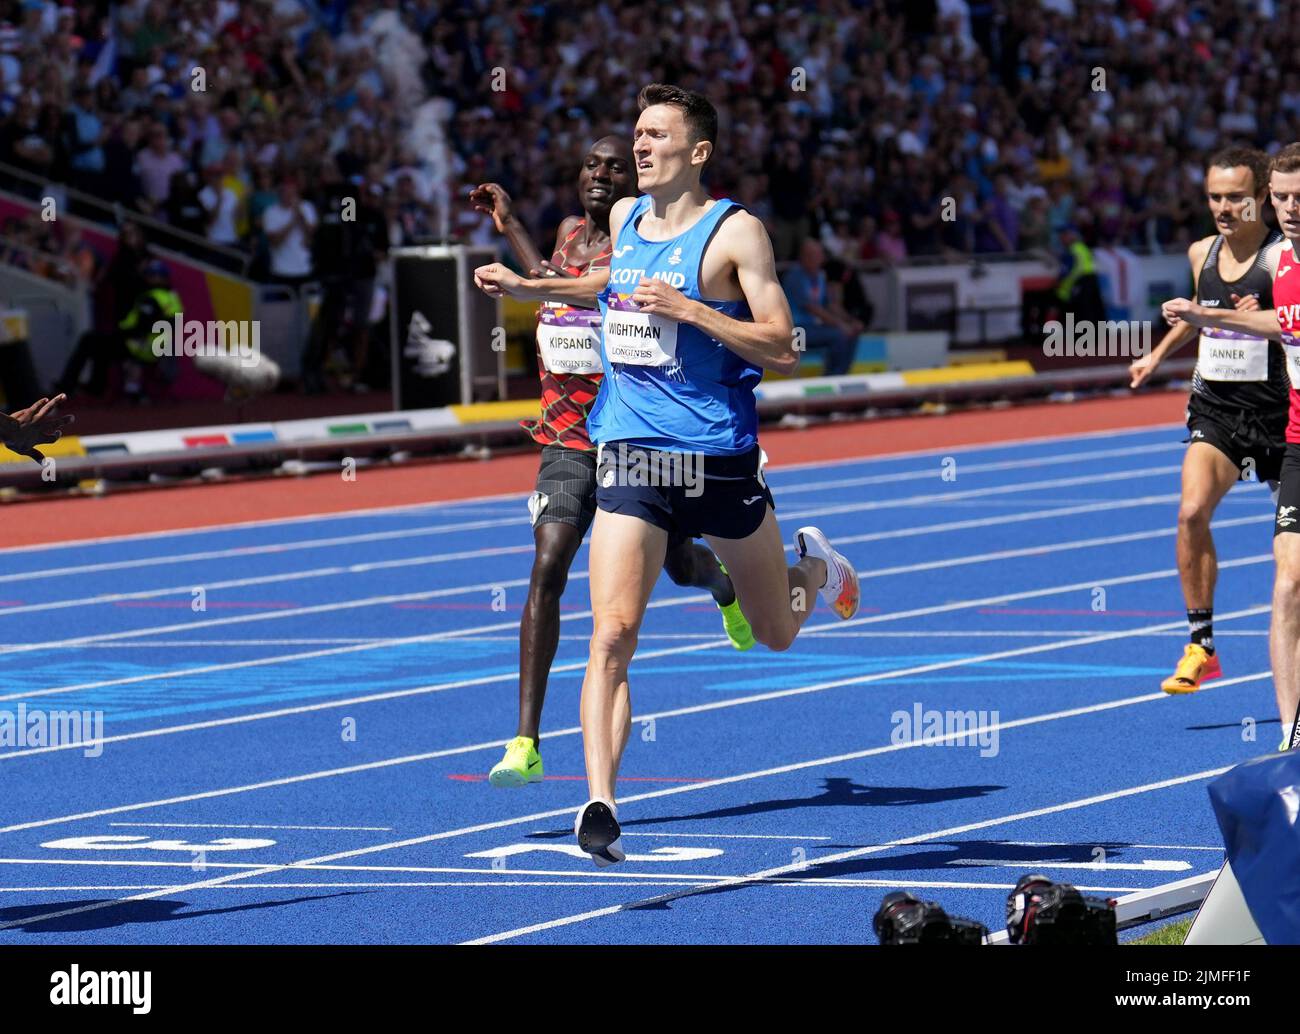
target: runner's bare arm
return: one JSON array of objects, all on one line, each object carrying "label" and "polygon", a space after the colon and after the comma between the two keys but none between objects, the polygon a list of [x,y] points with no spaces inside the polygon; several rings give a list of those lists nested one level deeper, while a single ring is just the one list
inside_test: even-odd
[{"label": "runner's bare arm", "polygon": [[[1188,299],[1176,298],[1165,302],[1162,308],[1162,316],[1175,328],[1181,323],[1189,324],[1195,328],[1211,327],[1280,340],[1281,332],[1277,317],[1276,310],[1242,309],[1236,308],[1222,310],[1200,305]],[[1265,264],[1271,275],[1276,275],[1278,259],[1285,242],[1280,241],[1266,250],[1264,257]]]},{"label": "runner's bare arm", "polygon": [[699,301],[689,299],[662,281],[643,279],[632,297],[643,310],[692,324],[745,359],[765,369],[787,374],[795,372],[801,353],[794,347],[792,318],[789,305],[776,273],[772,246],[762,223],[748,212],[740,212],[723,223],[712,246],[721,249],[723,260],[735,266],[740,288],[751,311],[752,320],[738,320],[725,315]]},{"label": "runner's bare arm", "polygon": [[536,279],[522,278],[498,262],[474,269],[475,284],[492,298],[507,295],[520,299],[563,303],[577,308],[597,309],[599,294],[604,291],[609,279],[609,268],[598,270],[579,277],[548,276]]},{"label": "runner's bare arm", "polygon": [[1220,310],[1198,304],[1187,299],[1177,298],[1165,302],[1162,308],[1162,314],[1171,325],[1176,326],[1181,322],[1189,324],[1195,328],[1209,327],[1275,339],[1281,339],[1281,332],[1275,309],[1246,311],[1234,309]]},{"label": "runner's bare arm", "polygon": [[[541,278],[522,278],[498,262],[477,268],[474,273],[476,285],[491,297],[509,296],[529,300],[555,302],[592,310],[598,307],[598,297],[607,287],[609,276],[609,268],[594,271],[579,277],[548,276]],[[616,249],[618,230],[636,199],[623,197],[611,208],[610,225],[611,247]],[[550,263],[542,263],[544,269]]]},{"label": "runner's bare arm", "polygon": [[[1146,380],[1166,357],[1197,337],[1197,328],[1182,320],[1171,326],[1148,356],[1140,358],[1130,365],[1133,376],[1132,387],[1136,387]],[[1193,295],[1199,288],[1199,274],[1214,238],[1210,235],[1193,243],[1187,251],[1193,278]]]},{"label": "runner's bare arm", "polygon": [[[543,258],[523,224],[516,215],[512,198],[504,189],[495,183],[483,183],[471,192],[470,200],[476,210],[491,216],[497,231],[505,237],[517,261],[527,270],[535,269]],[[568,217],[562,226],[571,222],[576,217]]]}]

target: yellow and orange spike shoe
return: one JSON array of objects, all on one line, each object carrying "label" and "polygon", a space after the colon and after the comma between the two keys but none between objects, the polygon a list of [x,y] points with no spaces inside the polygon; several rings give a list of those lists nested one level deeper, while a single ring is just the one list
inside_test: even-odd
[{"label": "yellow and orange spike shoe", "polygon": [[1222,677],[1222,671],[1217,653],[1212,655],[1197,643],[1188,643],[1174,674],[1163,682],[1161,688],[1166,694],[1189,694],[1198,691],[1204,682]]}]

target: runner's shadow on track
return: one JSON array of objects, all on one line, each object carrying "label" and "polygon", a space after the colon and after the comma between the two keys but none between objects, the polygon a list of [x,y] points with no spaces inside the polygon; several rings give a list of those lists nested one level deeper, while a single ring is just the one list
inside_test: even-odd
[{"label": "runner's shadow on track", "polygon": [[[80,900],[0,908],[0,923],[19,923],[10,929],[33,933],[75,932],[104,929],[132,924],[142,924],[193,919],[210,916],[230,914],[349,896],[359,893],[373,893],[367,891],[345,891],[324,895],[307,895],[285,899],[179,913],[189,905],[183,901],[155,899],[106,904],[110,899],[95,901]],[[101,905],[97,910],[42,921],[23,922],[49,913],[88,905]]]},{"label": "runner's shadow on track", "polygon": [[[1112,862],[1127,860],[1130,852],[1136,850],[1131,844],[1118,842],[1059,845],[1028,845],[997,841],[976,841],[935,842],[924,849],[901,854],[884,853],[820,865],[811,857],[807,869],[797,876],[835,876],[915,870],[961,870],[991,868],[986,861],[1002,866],[1024,864],[1025,870],[1006,881],[1011,883],[1037,866],[1048,869],[1053,864],[1090,864],[1103,861]],[[1073,870],[1078,874],[1061,876],[1068,882],[1088,882],[1106,870]],[[865,845],[846,844],[817,845],[816,851],[852,850]],[[900,880],[900,890],[907,885]]]},{"label": "runner's shadow on track", "polygon": [[978,798],[1007,788],[999,785],[978,785],[935,788],[870,786],[858,784],[847,778],[831,777],[822,780],[822,792],[805,797],[760,801],[685,815],[648,817],[623,821],[621,826],[655,825],[671,822],[698,821],[766,814],[804,808],[854,806],[886,807],[915,806]]},{"label": "runner's shadow on track", "polygon": [[[913,806],[976,798],[1006,789],[1003,785],[979,785],[939,788],[897,787],[876,787],[857,784],[848,778],[830,777],[822,780],[823,788],[820,793],[806,797],[761,801],[686,815],[662,816],[621,820],[620,825],[624,828],[646,825],[749,816],[809,807],[870,806]],[[571,828],[527,833],[525,837],[535,839],[557,839],[574,836]]]},{"label": "runner's shadow on track", "polygon": [[[1229,723],[1198,725],[1192,725],[1186,726],[1187,731],[1214,731],[1228,729],[1242,730],[1243,726],[1241,722],[1229,722]],[[1279,717],[1274,719],[1263,719],[1256,722],[1256,726],[1271,725],[1281,726],[1281,721]]]}]

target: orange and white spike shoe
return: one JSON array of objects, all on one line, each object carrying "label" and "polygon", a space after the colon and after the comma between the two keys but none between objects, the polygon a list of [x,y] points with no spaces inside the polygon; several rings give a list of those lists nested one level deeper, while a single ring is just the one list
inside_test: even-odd
[{"label": "orange and white spike shoe", "polygon": [[825,536],[818,528],[810,526],[798,529],[794,538],[795,551],[799,557],[811,556],[820,559],[825,563],[827,571],[826,580],[820,591],[823,598],[841,619],[850,619],[857,613],[860,601],[859,580],[856,571],[843,555],[833,549]]}]

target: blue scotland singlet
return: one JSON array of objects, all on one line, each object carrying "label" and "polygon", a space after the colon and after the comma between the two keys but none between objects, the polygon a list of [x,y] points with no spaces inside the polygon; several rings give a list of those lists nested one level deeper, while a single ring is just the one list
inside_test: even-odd
[{"label": "blue scotland singlet", "polygon": [[598,443],[623,442],[666,451],[692,451],[710,455],[736,455],[748,452],[757,444],[757,416],[754,390],[764,371],[694,326],[643,313],[630,298],[642,276],[664,281],[687,296],[735,319],[749,319],[750,309],[744,300],[722,301],[703,298],[699,287],[703,255],[724,219],[744,208],[727,199],[717,200],[693,226],[670,240],[648,241],[638,233],[638,223],[651,207],[650,196],[639,197],[620,229],[610,263],[610,282],[599,298],[602,317],[601,350],[606,373],[587,423],[592,440]]}]

